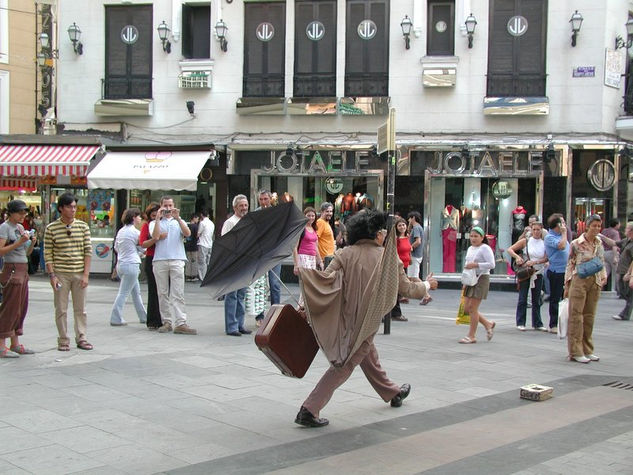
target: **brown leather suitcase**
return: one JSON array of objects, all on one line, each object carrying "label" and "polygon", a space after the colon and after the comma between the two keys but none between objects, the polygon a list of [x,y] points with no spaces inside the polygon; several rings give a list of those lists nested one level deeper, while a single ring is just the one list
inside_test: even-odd
[{"label": "brown leather suitcase", "polygon": [[304,376],[314,359],[319,348],[313,333],[307,321],[290,305],[272,305],[255,336],[255,344],[281,371],[285,376],[300,378]]}]

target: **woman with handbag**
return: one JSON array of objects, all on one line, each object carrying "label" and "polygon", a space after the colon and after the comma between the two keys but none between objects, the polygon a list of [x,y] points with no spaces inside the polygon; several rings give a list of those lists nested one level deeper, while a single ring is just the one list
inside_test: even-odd
[{"label": "woman with handbag", "polygon": [[[465,299],[465,310],[470,316],[470,326],[468,335],[458,341],[462,344],[473,344],[477,342],[476,337],[477,326],[480,321],[486,330],[488,340],[492,339],[496,323],[485,318],[479,311],[480,302],[487,298],[490,280],[490,270],[494,268],[496,264],[494,254],[487,242],[483,228],[476,226],[470,230],[470,241],[471,245],[468,249],[465,259],[464,270],[462,274],[463,292]],[[468,275],[476,274],[474,281],[468,281]]]},{"label": "woman with handbag", "polygon": [[[543,239],[542,223],[535,221],[530,226],[531,235],[520,239],[508,249],[508,253],[513,257],[517,266],[515,272],[519,293],[516,314],[516,323],[518,331],[525,331],[526,315],[527,310],[528,292],[531,291],[532,301],[532,327],[536,330],[547,332],[549,330],[542,324],[540,298],[543,282],[543,273],[548,260]],[[518,254],[520,250],[525,250],[525,256]]]},{"label": "woman with handbag", "polygon": [[591,215],[585,220],[586,230],[581,236],[571,242],[569,259],[566,267],[564,295],[569,298],[568,342],[569,360],[581,363],[588,363],[592,361],[599,361],[599,357],[595,355],[592,334],[597,304],[600,297],[600,292],[606,281],[606,272],[604,268],[604,249],[599,236],[602,224],[602,218],[598,215]]}]

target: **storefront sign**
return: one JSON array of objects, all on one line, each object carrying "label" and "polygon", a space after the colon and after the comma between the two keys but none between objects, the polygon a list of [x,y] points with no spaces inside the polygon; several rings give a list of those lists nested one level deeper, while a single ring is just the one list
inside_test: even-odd
[{"label": "storefront sign", "polygon": [[267,173],[294,174],[321,175],[342,174],[348,172],[357,173],[369,170],[369,156],[367,151],[354,153],[353,163],[348,163],[348,159],[345,152],[341,151],[331,151],[329,152],[317,151],[300,155],[293,153],[279,152],[271,151],[271,165],[261,169]]},{"label": "storefront sign", "polygon": [[337,194],[343,190],[344,184],[343,180],[340,178],[331,178],[327,179],[325,184],[327,192],[331,194]]},{"label": "storefront sign", "polygon": [[540,174],[543,170],[543,152],[522,152],[527,154],[526,159],[520,160],[520,152],[503,152],[491,153],[487,151],[482,154],[478,152],[471,152],[467,154],[459,152],[435,152],[433,162],[426,169],[433,174],[452,175],[495,176],[534,176]]},{"label": "storefront sign", "polygon": [[619,89],[621,80],[621,77],[625,70],[625,52],[622,50],[614,50],[606,49],[605,56],[605,61],[604,84],[607,86]]},{"label": "storefront sign", "polygon": [[507,181],[499,180],[493,184],[492,188],[492,192],[493,196],[497,199],[506,199],[512,195],[512,188]]},{"label": "storefront sign", "polygon": [[594,162],[587,172],[587,178],[590,184],[598,191],[606,191],[612,188],[615,183],[615,168],[612,162],[606,159],[601,159]]}]

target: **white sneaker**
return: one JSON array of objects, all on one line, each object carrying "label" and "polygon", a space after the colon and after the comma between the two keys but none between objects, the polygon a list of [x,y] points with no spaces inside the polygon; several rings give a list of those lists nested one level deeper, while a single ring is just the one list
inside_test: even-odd
[{"label": "white sneaker", "polygon": [[542,326],[535,328],[537,331],[547,332],[549,330],[546,327]]},{"label": "white sneaker", "polygon": [[585,357],[592,361],[599,361],[600,359],[599,357],[594,354],[587,354],[589,355],[585,355]]},{"label": "white sneaker", "polygon": [[585,364],[589,363],[591,360],[585,356],[573,356],[569,359],[572,361]]},{"label": "white sneaker", "polygon": [[620,320],[620,321],[624,319],[619,315],[614,315],[611,317],[615,320]]},{"label": "white sneaker", "polygon": [[554,334],[558,333],[558,327],[553,327],[549,329],[550,334],[551,333],[555,333]]},{"label": "white sneaker", "polygon": [[517,328],[517,330],[522,331],[526,331],[526,327],[522,325],[518,325]]}]

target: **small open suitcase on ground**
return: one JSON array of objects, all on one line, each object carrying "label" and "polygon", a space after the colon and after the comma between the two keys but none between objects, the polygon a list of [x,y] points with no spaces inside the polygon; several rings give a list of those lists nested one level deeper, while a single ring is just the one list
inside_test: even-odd
[{"label": "small open suitcase on ground", "polygon": [[317,353],[319,348],[313,333],[307,321],[290,305],[272,305],[255,336],[255,344],[281,371],[286,376],[302,378],[306,373]]}]

